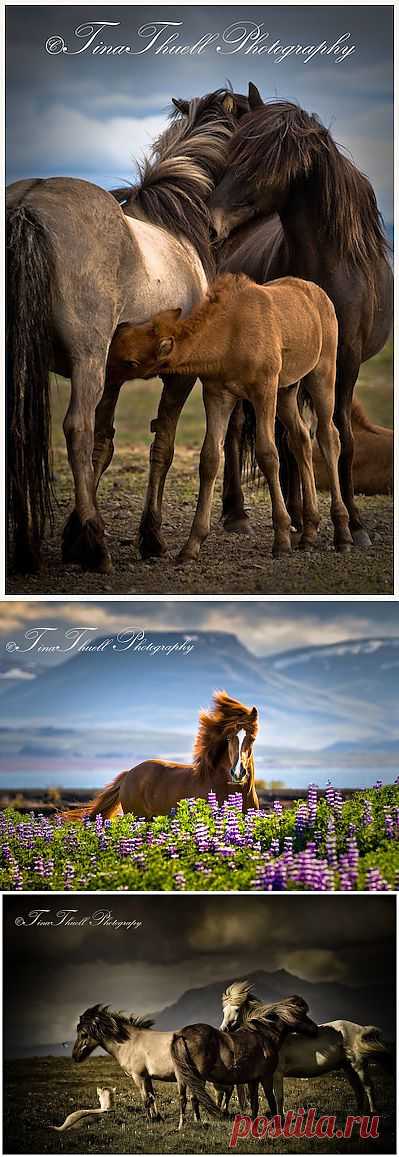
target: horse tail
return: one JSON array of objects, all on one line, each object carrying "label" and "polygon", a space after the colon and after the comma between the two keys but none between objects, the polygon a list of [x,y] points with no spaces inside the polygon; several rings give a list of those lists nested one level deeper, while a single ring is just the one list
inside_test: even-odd
[{"label": "horse tail", "polygon": [[20,204],[9,209],[7,215],[7,429],[8,433],[7,466],[9,482],[9,535],[14,539],[14,561],[17,569],[26,572],[37,568],[46,517],[52,518],[51,433],[49,372],[51,367],[52,340],[51,335],[52,289],[54,282],[53,258],[48,231],[35,210],[30,206]]},{"label": "horse tail", "polygon": [[175,1069],[176,1079],[189,1087],[191,1091],[196,1097],[201,1105],[206,1108],[210,1115],[220,1120],[223,1114],[215,1102],[206,1091],[204,1079],[201,1076],[195,1066],[190,1055],[187,1043],[182,1033],[182,1031],[173,1035],[171,1046],[171,1054]]},{"label": "horse tail", "polygon": [[112,817],[116,812],[119,805],[119,799],[120,787],[123,780],[128,773],[125,771],[116,776],[114,780],[100,791],[96,797],[83,807],[74,807],[62,813],[63,820],[81,820],[86,817],[93,820],[97,815],[101,815],[104,819]]},{"label": "horse tail", "polygon": [[356,1056],[360,1059],[374,1058],[377,1059],[378,1054],[382,1057],[388,1058],[391,1053],[381,1039],[381,1032],[379,1028],[373,1025],[363,1026],[360,1032],[355,1045]]},{"label": "horse tail", "polygon": [[87,1109],[77,1110],[69,1114],[61,1126],[49,1125],[52,1130],[60,1132],[68,1130],[76,1126],[83,1118],[96,1116],[104,1112],[103,1108],[95,1108],[91,1109]]},{"label": "horse tail", "polygon": [[259,801],[256,790],[255,781],[255,763],[252,751],[249,760],[248,759],[246,778],[243,787],[243,801],[247,803],[250,807],[255,807],[258,811],[259,807]]},{"label": "horse tail", "polygon": [[[256,457],[256,419],[254,407],[249,401],[243,400],[244,421],[242,426],[239,453],[240,457],[240,471],[241,479],[245,482],[257,482],[258,486],[263,485],[265,481],[258,468]],[[275,442],[280,461],[280,478],[283,494],[287,494],[288,488],[288,470],[285,451],[285,432],[280,420],[276,417],[275,430]]]}]

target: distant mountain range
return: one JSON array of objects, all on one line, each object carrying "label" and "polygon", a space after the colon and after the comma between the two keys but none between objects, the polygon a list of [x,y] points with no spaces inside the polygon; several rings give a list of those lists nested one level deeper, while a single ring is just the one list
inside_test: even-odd
[{"label": "distant mountain range", "polygon": [[[317,1023],[338,1019],[347,1019],[362,1024],[376,1024],[391,1041],[394,1034],[395,991],[384,979],[368,987],[354,988],[334,982],[308,982],[282,969],[274,972],[258,971],[249,974],[247,978],[253,986],[255,994],[267,1002],[272,1002],[293,993],[299,993],[309,1002],[310,1014]],[[222,1019],[221,997],[224,990],[237,976],[199,988],[186,990],[175,1003],[152,1015],[157,1029],[168,1031],[193,1023],[202,1022],[219,1026]],[[17,1044],[7,1051],[7,1055],[16,1057],[54,1055],[71,1056],[72,1042],[25,1046]]]},{"label": "distant mountain range", "polygon": [[[0,773],[2,790],[39,788],[55,784],[92,789],[122,770],[156,754],[182,761],[190,758],[200,708],[209,705],[214,689],[223,688],[249,705],[258,705],[262,728],[256,746],[257,779],[282,780],[287,786],[303,789],[311,779],[323,786],[329,776],[336,786],[363,786],[379,777],[393,779],[399,759],[399,726],[397,715],[399,660],[399,638],[350,640],[326,646],[311,646],[260,657],[254,654],[231,633],[206,631],[194,632],[146,632],[145,641],[153,650],[116,651],[97,637],[95,651],[76,652],[51,666],[48,656],[7,654],[0,659]],[[176,648],[170,652],[153,653],[154,647]],[[181,652],[185,639],[193,649],[188,653]]]}]

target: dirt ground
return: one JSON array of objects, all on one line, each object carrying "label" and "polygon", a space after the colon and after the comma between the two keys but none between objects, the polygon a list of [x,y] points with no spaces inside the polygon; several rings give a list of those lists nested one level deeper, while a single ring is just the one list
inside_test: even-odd
[{"label": "dirt ground", "polygon": [[[161,559],[143,562],[139,555],[137,539],[147,480],[151,417],[156,415],[161,387],[159,379],[144,383],[126,383],[121,393],[116,414],[116,447],[113,461],[102,481],[99,495],[100,507],[106,523],[114,570],[109,576],[83,572],[75,566],[64,567],[61,560],[61,529],[73,505],[73,488],[61,425],[68,404],[69,386],[64,379],[53,380],[53,419],[56,510],[54,533],[45,535],[41,573],[34,576],[9,576],[7,594],[123,595],[128,594],[172,595],[229,594],[308,594],[345,595],[352,594],[390,594],[393,590],[393,503],[390,497],[358,498],[373,545],[366,553],[353,550],[350,555],[337,555],[333,549],[328,495],[320,495],[321,529],[318,546],[310,555],[296,550],[290,559],[272,560],[272,531],[270,502],[264,488],[246,488],[246,506],[250,517],[252,536],[227,535],[219,523],[221,507],[221,478],[218,483],[213,507],[212,530],[197,562],[186,568],[177,567],[174,559],[187,538],[194,513],[198,489],[198,464],[204,429],[204,415],[200,385],[196,385],[182,413],[178,426],[175,459],[167,480],[164,499],[164,535],[169,553]],[[372,420],[392,425],[392,349],[389,343],[378,357],[363,366],[357,392]]]},{"label": "dirt ground", "polygon": [[61,535],[63,525],[72,506],[72,481],[65,455],[59,450],[56,455],[56,492],[58,501],[54,532],[46,535],[40,573],[33,576],[9,576],[7,594],[66,594],[70,595],[163,594],[189,595],[194,594],[388,594],[393,592],[392,552],[393,503],[388,497],[360,498],[359,502],[373,544],[366,553],[354,549],[349,556],[334,552],[327,495],[322,495],[320,501],[322,519],[318,547],[309,554],[296,550],[289,559],[272,560],[272,531],[270,502],[263,489],[247,490],[246,501],[252,532],[250,536],[227,534],[218,522],[221,507],[220,480],[214,504],[212,529],[197,562],[184,567],[176,566],[175,557],[188,536],[196,502],[198,451],[178,448],[165,492],[164,507],[164,534],[169,554],[157,560],[143,561],[139,556],[137,537],[146,483],[148,448],[136,446],[119,452],[102,483],[100,505],[107,526],[108,542],[113,561],[113,573],[105,575],[84,572],[75,565],[63,566],[61,559]]}]

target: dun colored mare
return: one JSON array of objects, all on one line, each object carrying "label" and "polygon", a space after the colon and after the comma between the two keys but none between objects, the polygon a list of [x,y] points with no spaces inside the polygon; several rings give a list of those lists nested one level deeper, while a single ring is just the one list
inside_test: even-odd
[{"label": "dun colored mare", "polygon": [[[10,544],[17,570],[27,571],[38,566],[45,521],[52,511],[50,370],[71,379],[70,403],[63,423],[75,489],[75,508],[63,532],[63,557],[66,562],[79,562],[84,568],[107,572],[112,566],[96,494],[100,479],[112,459],[115,405],[126,371],[111,381],[105,370],[112,337],[120,321],[143,322],[160,309],[178,305],[187,313],[203,296],[215,268],[210,247],[208,198],[225,165],[227,143],[240,112],[234,94],[222,90],[192,101],[154,146],[153,152],[129,198],[129,213],[123,211],[116,196],[88,182],[66,177],[20,180],[7,189],[7,337],[8,353],[7,416]],[[141,528],[142,553],[159,553],[162,547],[159,532],[161,500],[166,473],[171,460],[177,417],[195,379],[169,379],[160,404],[161,431],[154,442],[149,490]],[[242,96],[240,106],[249,106]]]},{"label": "dun colored mare", "polygon": [[[191,764],[187,765],[156,759],[146,761],[119,775],[87,806],[74,808],[64,814],[67,819],[81,819],[86,816],[91,819],[100,814],[106,819],[121,811],[148,818],[169,813],[180,800],[188,798],[206,798],[211,791],[215,793],[219,804],[223,803],[233,791],[242,793],[244,811],[253,808],[260,809],[255,786],[255,770],[252,749],[258,730],[258,715],[256,707],[249,708],[221,691],[214,694],[212,711],[202,711]],[[239,779],[232,777],[240,760]],[[240,746],[238,735],[242,730],[245,734]]]},{"label": "dun colored mare", "polygon": [[274,1005],[257,1006],[248,1016],[244,1027],[239,1028],[233,1034],[219,1030],[205,1024],[191,1025],[175,1033],[172,1038],[171,1053],[179,1089],[180,1107],[180,1128],[184,1123],[187,1086],[203,1107],[213,1116],[220,1117],[221,1111],[204,1086],[207,1081],[227,1088],[247,1084],[250,1092],[251,1110],[254,1117],[258,1115],[258,1083],[262,1084],[272,1115],[276,1115],[277,1107],[273,1089],[273,1078],[278,1062],[279,1049],[287,1033],[300,1031],[312,1035],[317,1031],[317,1027],[307,1015],[309,1006],[300,996],[292,996]]},{"label": "dun colored mare", "polygon": [[[282,1117],[284,1112],[284,1077],[314,1078],[338,1070],[344,1071],[355,1093],[358,1110],[362,1110],[366,1098],[370,1112],[375,1112],[374,1091],[368,1068],[369,1061],[388,1059],[388,1051],[380,1039],[380,1032],[374,1025],[362,1026],[349,1021],[338,1020],[317,1026],[317,1034],[311,1038],[300,1030],[293,1036],[287,1036],[279,1051],[278,1064],[274,1072],[273,1085],[277,1103],[277,1111]],[[252,992],[252,986],[246,981],[236,981],[226,989],[222,999],[223,1011],[221,1030],[234,1033],[236,1029],[247,1023],[247,1017],[252,1017],[258,1006],[261,1010],[265,1005]]]},{"label": "dun colored mare", "polygon": [[176,374],[197,373],[202,380],[207,424],[200,460],[200,488],[196,512],[189,539],[178,558],[184,562],[195,559],[209,530],[213,492],[228,421],[239,397],[252,403],[256,419],[256,461],[268,483],[271,497],[274,532],[273,555],[280,556],[291,552],[291,519],[284,502],[279,479],[279,458],[274,439],[276,411],[287,430],[291,448],[298,464],[302,482],[304,510],[304,524],[301,546],[306,549],[313,545],[317,537],[319,519],[309,431],[299,412],[297,400],[299,378],[311,398],[318,420],[317,435],[328,473],[332,500],[331,511],[336,549],[349,552],[352,542],[348,526],[348,514],[342,501],[338,475],[339,437],[333,421],[337,336],[337,322],[333,305],[320,286],[294,278],[284,278],[260,287],[243,275],[226,274],[216,279],[203,302],[186,319],[180,319],[180,309],[166,311],[140,327],[125,326],[119,329],[110,350],[110,363],[132,359],[132,368],[149,375],[158,369]]},{"label": "dun colored mare", "polygon": [[[264,104],[256,87],[251,84],[249,94],[250,112],[244,116],[231,140],[228,165],[210,201],[215,232],[223,244],[218,255],[218,269],[244,273],[261,283],[289,274],[316,282],[325,290],[335,306],[339,330],[334,420],[340,433],[341,451],[339,467],[343,501],[349,512],[353,544],[365,548],[370,542],[354,500],[352,471],[353,439],[351,420],[352,397],[361,363],[374,356],[386,343],[392,324],[393,279],[388,257],[388,248],[373,190],[368,180],[341,151],[315,114],[310,115],[293,103],[280,101]],[[298,472],[290,455],[288,508],[295,526],[301,529],[302,517]]]}]

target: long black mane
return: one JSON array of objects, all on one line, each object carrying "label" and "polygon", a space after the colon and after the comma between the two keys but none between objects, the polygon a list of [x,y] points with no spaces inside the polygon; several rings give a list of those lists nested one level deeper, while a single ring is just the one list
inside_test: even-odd
[{"label": "long black mane", "polygon": [[224,172],[229,140],[237,124],[236,119],[225,103],[230,94],[227,89],[220,89],[203,97],[193,99],[188,103],[187,115],[181,116],[179,112],[173,113],[168,127],[154,143],[150,155],[139,168],[140,182],[131,188],[110,190],[113,195],[123,207],[126,214],[164,228],[176,236],[183,236],[194,245],[208,275],[214,274],[214,263],[210,243],[210,220],[207,203],[213,188]]},{"label": "long black mane", "polygon": [[370,267],[382,257],[386,258],[389,247],[373,189],[368,179],[340,149],[316,114],[309,114],[292,102],[275,101],[264,105],[242,119],[233,139],[228,162],[245,182],[257,182],[257,186],[275,190],[277,194],[295,194],[306,186],[306,193],[310,197],[312,217],[315,229],[328,240],[337,258],[359,267],[370,281]]},{"label": "long black mane", "polygon": [[133,1027],[139,1029],[148,1029],[154,1026],[154,1021],[149,1018],[132,1015],[127,1015],[119,1011],[112,1011],[109,1005],[102,1005],[98,1004],[89,1008],[81,1015],[78,1026],[78,1030],[85,1029],[99,1044],[105,1040],[114,1040],[120,1044],[129,1039],[130,1034],[129,1030]]}]

